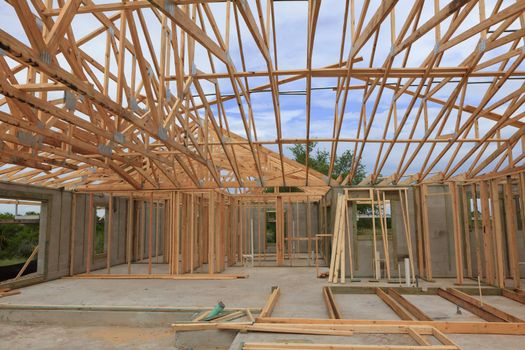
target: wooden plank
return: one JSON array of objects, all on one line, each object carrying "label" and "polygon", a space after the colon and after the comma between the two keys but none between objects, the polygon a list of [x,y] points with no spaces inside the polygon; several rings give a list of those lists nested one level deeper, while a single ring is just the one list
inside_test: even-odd
[{"label": "wooden plank", "polygon": [[107,273],[110,274],[111,270],[111,263],[112,265],[111,258],[112,243],[113,217],[113,195],[111,192],[109,195],[108,202],[109,200],[108,210],[109,212],[107,225],[107,246],[106,261],[106,265]]},{"label": "wooden plank", "polygon": [[401,320],[413,320],[409,313],[398,304],[397,303],[391,296],[386,293],[380,288],[376,288],[376,293],[379,298],[392,309]]},{"label": "wooden plank", "polygon": [[179,262],[180,240],[180,207],[181,193],[179,192],[174,193],[175,198],[173,212],[174,217],[173,237],[173,273],[178,276],[179,273]]},{"label": "wooden plank", "polygon": [[411,271],[412,281],[415,281],[416,278],[415,273],[414,259],[413,255],[412,240],[411,228],[410,224],[408,202],[408,193],[407,189],[402,190],[404,191],[399,191],[399,195],[400,199],[402,215],[405,228],[405,237],[408,251],[410,267]]},{"label": "wooden plank", "polygon": [[[219,325],[219,323],[215,322],[194,322],[192,323],[182,323],[172,324],[171,326],[173,330],[177,332],[186,331],[190,331],[213,330],[217,330]],[[245,321],[244,325],[249,324],[251,324],[246,322]],[[236,323],[238,328],[239,327],[238,323]]]},{"label": "wooden plank", "polygon": [[486,278],[487,283],[491,284],[494,283],[494,263],[492,239],[492,232],[490,216],[489,205],[489,187],[486,181],[480,181],[480,196],[482,213],[482,229],[483,251],[483,256],[485,264]]},{"label": "wooden plank", "polygon": [[29,265],[29,263],[33,260],[35,256],[38,252],[39,245],[36,245],[33,250],[29,257],[28,257],[20,270],[14,279],[14,281],[18,280],[23,274]]},{"label": "wooden plank", "polygon": [[[419,349],[424,350],[441,349],[445,350],[458,349],[458,347],[450,345],[430,345],[426,346],[418,345],[363,345],[357,344],[353,345],[347,344],[333,344],[329,343],[323,344],[301,343],[248,343],[244,343],[241,350],[265,350],[284,349],[288,350],[295,349],[320,350],[381,350],[387,349],[398,350],[402,349],[407,350],[414,350]],[[338,335],[344,335],[343,333]]]},{"label": "wooden plank", "polygon": [[191,36],[223,62],[229,64],[226,52],[218,45],[200,28],[190,19],[190,17],[175,5],[169,6],[159,0],[148,0],[152,5],[156,7],[166,15],[170,19],[184,30],[187,34]]},{"label": "wooden plank", "polygon": [[195,252],[195,236],[194,238],[195,232],[195,225],[194,221],[195,217],[194,212],[195,208],[194,195],[193,193],[190,194],[189,209],[189,218],[190,216],[189,225],[189,242],[190,248],[189,246],[189,251],[190,259],[189,257],[190,265],[190,273],[194,273],[194,268],[195,258],[194,260]]},{"label": "wooden plank", "polygon": [[19,290],[8,290],[10,291],[0,292],[0,298],[9,296],[21,294],[21,291]]},{"label": "wooden plank", "polygon": [[504,186],[504,202],[506,226],[507,241],[508,257],[511,275],[514,282],[514,288],[520,288],[520,276],[519,255],[517,237],[517,229],[516,225],[517,213],[512,188],[512,181],[509,176]]},{"label": "wooden plank", "polygon": [[449,288],[446,290],[455,296],[469,303],[474,305],[483,310],[488,312],[501,319],[507,322],[525,322],[525,321],[515,316],[501,310],[489,304],[484,301],[481,301],[476,298],[456,289],[452,288]]},{"label": "wooden plank", "polygon": [[248,275],[222,274],[209,274],[203,273],[185,274],[179,275],[157,274],[113,274],[109,275],[105,274],[81,274],[69,277],[62,277],[68,279],[157,279],[180,280],[222,280],[243,279],[248,277]]},{"label": "wooden plank", "polygon": [[68,0],[61,10],[59,15],[55,23],[51,29],[46,35],[44,40],[45,40],[46,49],[47,49],[49,53],[54,55],[56,50],[58,46],[59,41],[63,38],[65,32],[70,25],[73,18],[82,1],[80,0]]},{"label": "wooden plank", "polygon": [[270,317],[272,312],[276,305],[279,299],[280,293],[280,288],[278,287],[274,287],[276,288],[273,288],[271,293],[268,299],[259,316],[260,317]]},{"label": "wooden plank", "polygon": [[215,225],[215,192],[213,191],[209,192],[208,212],[208,273],[212,274],[216,272],[217,267],[215,265],[215,260],[217,252],[215,250],[216,246],[215,245],[216,235],[217,233]]},{"label": "wooden plank", "polygon": [[415,341],[420,345],[425,346],[429,346],[431,345],[429,341],[426,339],[413,328],[412,327],[408,327],[407,332],[408,330],[408,333],[414,341]]},{"label": "wooden plank", "polygon": [[524,295],[508,289],[502,289],[501,291],[503,296],[509,299],[516,301],[520,303],[525,304],[525,295]]},{"label": "wooden plank", "polygon": [[493,219],[495,231],[494,232],[495,247],[496,253],[496,274],[497,286],[501,288],[505,287],[505,274],[503,246],[503,229],[501,217],[501,207],[499,198],[499,187],[497,182],[493,181],[491,184],[491,195],[493,210]]},{"label": "wooden plank", "polygon": [[153,192],[151,192],[150,195],[150,199],[148,204],[149,210],[148,231],[148,274],[152,274],[152,265],[153,243]]},{"label": "wooden plank", "polygon": [[70,230],[71,234],[70,249],[70,254],[69,276],[73,275],[75,270],[75,253],[76,243],[75,245],[76,237],[76,221],[77,217],[76,213],[77,207],[77,195],[74,193],[72,193],[71,216],[71,226]]},{"label": "wooden plank", "polygon": [[416,306],[404,297],[394,289],[390,288],[387,288],[387,292],[389,296],[390,296],[405,309],[414,316],[417,320],[424,321],[433,321],[429,316]]},{"label": "wooden plank", "polygon": [[481,255],[482,248],[481,246],[482,242],[479,230],[479,214],[478,205],[477,188],[477,184],[471,184],[471,195],[473,206],[473,221],[474,233],[476,248],[476,260],[477,274],[481,279],[483,275],[483,267]]},{"label": "wooden plank", "polygon": [[[292,327],[287,327],[271,325],[261,325],[256,322],[255,324],[242,326],[240,330],[245,331],[257,332],[276,333],[304,334],[317,335],[349,336],[351,336],[355,333],[353,331],[343,330],[321,329],[304,328]],[[222,323],[217,325],[217,329],[228,330],[239,330],[239,327],[236,325],[226,323]]]},{"label": "wooden plank", "polygon": [[468,199],[467,188],[465,185],[460,186],[462,210],[463,226],[464,237],[465,247],[465,258],[467,273],[467,277],[473,278],[472,263],[471,242],[470,217],[471,217],[470,203]]},{"label": "wooden plank", "polygon": [[381,192],[378,190],[376,190],[377,199],[378,203],[379,215],[381,234],[383,246],[383,250],[385,258],[386,276],[389,281],[391,279],[390,268],[390,260],[388,238],[388,233],[386,207],[386,201],[384,197],[384,191],[383,194],[383,199],[381,196]]},{"label": "wooden plank", "polygon": [[91,270],[91,263],[93,252],[93,247],[94,243],[93,239],[94,221],[94,198],[92,193],[90,193],[89,196],[88,220],[88,232],[87,243],[86,266],[86,273],[90,274]]},{"label": "wooden plank", "polygon": [[421,205],[422,203],[421,198],[421,187],[414,187],[414,192],[415,202],[414,200],[415,208],[416,230],[417,256],[418,270],[421,275],[425,276],[426,272],[425,273],[424,251],[423,246],[424,248],[423,235],[422,210]]},{"label": "wooden plank", "polygon": [[133,226],[134,220],[134,210],[135,212],[134,204],[134,200],[132,195],[130,194],[128,198],[128,207],[126,233],[126,258],[128,274],[131,274],[132,249],[132,244],[134,228]]},{"label": "wooden plank", "polygon": [[459,201],[457,190],[457,185],[452,182],[449,185],[449,189],[451,194],[451,198],[453,211],[454,247],[455,247],[454,251],[456,272],[456,284],[463,284],[463,244],[461,235],[460,218],[459,218],[461,214],[460,210]]},{"label": "wooden plank", "polygon": [[281,196],[276,197],[276,242],[277,266],[284,266],[284,215],[283,200]]},{"label": "wooden plank", "polygon": [[428,189],[427,185],[423,184],[420,188],[421,200],[421,208],[423,227],[423,238],[425,270],[425,278],[430,281],[432,280],[432,263],[430,245],[430,231],[428,213],[428,200],[427,202]]},{"label": "wooden plank", "polygon": [[323,286],[323,296],[328,313],[330,318],[333,319],[340,319],[343,317],[342,316],[339,310],[335,301],[335,297],[334,297],[330,287],[325,286],[324,288]]},{"label": "wooden plank", "polygon": [[475,305],[460,298],[449,291],[441,288],[438,288],[438,295],[451,302],[457,305],[478,316],[486,321],[493,322],[500,322],[505,321],[500,318],[487,311],[482,309]]},{"label": "wooden plank", "polygon": [[[459,322],[437,321],[379,320],[374,320],[372,325],[383,326],[432,326],[446,334],[482,334],[505,335],[525,335],[525,323],[491,322]],[[290,318],[268,317],[263,318],[259,317],[256,322],[284,324],[330,325],[357,325],[370,324],[370,320],[353,320],[343,319],[339,320],[327,319],[303,318]]]}]

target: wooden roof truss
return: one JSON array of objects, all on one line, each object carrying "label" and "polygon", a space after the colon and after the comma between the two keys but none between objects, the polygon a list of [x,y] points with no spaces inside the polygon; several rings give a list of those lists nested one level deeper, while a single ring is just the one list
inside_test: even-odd
[{"label": "wooden roof truss", "polygon": [[[0,180],[76,189],[258,188],[266,186],[320,187],[350,184],[357,171],[355,161],[347,178],[331,181],[336,157],[344,148],[352,150],[356,159],[371,161],[370,173],[362,185],[412,183],[474,178],[482,174],[503,172],[525,165],[524,115],[525,1],[482,0],[417,0],[412,2],[357,0],[344,1],[341,18],[340,47],[331,65],[316,66],[319,27],[331,9],[330,0],[308,0],[295,6],[306,6],[305,59],[292,69],[279,69],[279,0],[149,0],[104,2],[91,0],[7,0],[0,9],[17,15],[21,31],[0,24]],[[285,85],[304,82],[305,132],[303,138],[286,138],[281,103]],[[332,80],[335,99],[330,137],[312,137],[312,123],[318,117],[312,103],[317,82]],[[329,177],[286,158],[285,151],[288,144],[324,143],[330,151]],[[257,106],[252,97],[257,93],[267,94],[274,116],[275,139],[261,139],[256,122]],[[431,35],[435,44],[418,64],[411,57]],[[361,98],[354,117],[348,110],[356,107],[350,96]],[[444,65],[457,55],[462,59],[454,65]],[[86,30],[80,23],[97,23]],[[394,161],[395,170],[383,174]]]}]

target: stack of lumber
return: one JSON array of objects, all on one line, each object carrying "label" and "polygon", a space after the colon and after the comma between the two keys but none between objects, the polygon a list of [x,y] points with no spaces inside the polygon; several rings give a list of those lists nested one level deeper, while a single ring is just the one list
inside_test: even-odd
[{"label": "stack of lumber", "polygon": [[[242,325],[249,325],[254,324],[255,320],[250,309],[246,308],[247,309],[226,309],[211,319],[208,316],[213,309],[206,309],[196,315],[191,321],[175,323],[171,325],[174,331],[194,331],[198,330],[221,329],[221,325],[226,324],[234,325],[234,327],[239,327]],[[241,322],[231,322],[241,318],[247,318],[247,321]]]},{"label": "stack of lumber", "polygon": [[[252,314],[253,311],[259,314],[259,318],[269,318],[271,315],[279,299],[280,293],[280,288],[277,286],[273,286],[270,295],[262,309],[228,309],[230,310],[225,309],[220,313],[211,319],[208,316],[212,309],[204,310],[195,317],[189,322],[183,322],[172,324],[172,329],[175,331],[191,331],[216,329],[241,330],[247,330],[243,327],[255,324],[255,320]],[[230,322],[243,317],[248,319],[246,321],[242,321]]]},{"label": "stack of lumber", "polygon": [[347,218],[347,208],[345,196],[339,193],[337,200],[335,215],[335,221],[333,229],[331,255],[329,275],[328,281],[332,283],[338,283],[338,281],[345,284],[345,272],[346,268],[345,263],[345,225]]},{"label": "stack of lumber", "polygon": [[0,288],[0,298],[12,295],[20,294],[21,292],[18,290],[12,290],[9,288]]},{"label": "stack of lumber", "polygon": [[212,310],[211,309],[205,310],[200,313],[193,318],[192,322],[225,322],[229,321],[243,317],[251,315],[251,312],[247,309],[235,310],[237,309],[229,310],[225,310],[213,317],[208,316]]}]

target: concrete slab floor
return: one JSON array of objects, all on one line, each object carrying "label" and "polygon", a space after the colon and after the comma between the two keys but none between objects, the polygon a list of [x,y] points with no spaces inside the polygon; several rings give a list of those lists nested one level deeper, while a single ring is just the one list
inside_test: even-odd
[{"label": "concrete slab floor", "polygon": [[[356,334],[350,337],[342,336],[320,336],[289,334],[246,333],[239,333],[228,350],[240,350],[242,342],[282,342],[305,343],[349,344],[372,345],[417,345],[407,335],[392,335],[372,334],[370,335]],[[464,350],[492,350],[496,349],[515,350],[519,350],[523,349],[523,344],[525,340],[525,336],[507,336],[485,335],[459,335],[453,334],[447,336]],[[437,345],[433,338],[427,337],[432,344]]]},{"label": "concrete slab floor", "polygon": [[[322,287],[328,285],[327,280],[316,278],[314,267],[233,267],[226,270],[226,274],[249,274],[248,279],[198,281],[178,280],[121,280],[61,279],[24,288],[21,294],[2,298],[0,304],[134,306],[211,307],[221,300],[229,307],[263,308],[273,286],[280,285],[281,295],[272,316],[287,317],[328,318],[322,295]],[[57,325],[4,322],[0,324],[0,349],[13,349],[84,348],[88,346],[93,349],[138,348],[143,349],[156,348],[175,349],[175,338],[169,328],[154,326],[148,328],[107,326],[103,327],[104,320],[101,316],[100,327],[88,327],[84,326],[72,327]],[[399,319],[375,294],[335,294],[336,301],[345,318],[360,319]],[[455,305],[437,296],[404,296],[432,317],[439,320],[468,321],[482,321],[463,309],[461,315],[457,315]],[[520,336],[481,336],[453,335],[453,339],[466,349],[522,349],[525,338]],[[519,317],[525,317],[525,306],[501,297],[486,296],[484,300]],[[213,334],[196,333],[187,335],[189,339],[196,338],[200,346],[193,346],[201,349],[214,348]],[[295,339],[296,335],[255,334],[249,333],[238,335],[244,337],[266,337],[278,339]],[[351,342],[368,344],[389,339],[378,336],[364,337],[352,337]],[[421,287],[444,287],[453,286],[453,278],[430,283],[422,281]],[[347,282],[346,286],[397,286],[385,282],[373,283],[363,280],[356,283]],[[147,272],[147,264],[134,264],[133,273]],[[112,267],[112,273],[127,273],[127,266]],[[327,337],[337,342],[344,341],[344,337]],[[165,265],[153,265],[158,272],[163,270]],[[310,336],[297,336],[297,339],[315,339]]]},{"label": "concrete slab floor", "polygon": [[345,319],[356,319],[369,320],[378,319],[380,314],[381,319],[390,320],[399,320],[399,318],[376,294],[336,294],[334,295],[337,306]]},{"label": "concrete slab floor", "polygon": [[[246,274],[250,277],[246,279],[197,281],[165,280],[112,280],[90,279],[60,279],[23,288],[21,294],[2,298],[1,303],[25,304],[81,305],[170,306],[207,307],[215,305],[218,300],[222,300],[228,307],[263,307],[272,287],[277,285],[281,287],[283,303],[290,311],[307,306],[302,300],[309,300],[312,308],[307,315],[301,311],[293,311],[309,317],[325,317],[325,312],[312,304],[323,304],[321,287],[327,285],[327,279],[320,279],[315,277],[315,267],[230,267],[223,273],[230,274]],[[381,287],[398,286],[387,282],[371,283],[364,279],[359,282],[347,282],[346,286],[368,286]],[[433,283],[421,281],[421,287],[453,286],[454,279],[444,279]],[[132,273],[147,273],[147,264],[133,264]],[[112,273],[127,273],[127,265],[112,266]],[[153,273],[165,273],[167,268],[165,264],[153,265]],[[278,306],[275,311],[277,315],[284,315]],[[93,272],[104,273],[106,269]]]},{"label": "concrete slab floor", "polygon": [[408,335],[398,334],[400,335],[368,334],[355,334],[351,336],[333,336],[313,335],[262,333],[239,333],[230,346],[229,350],[237,350],[241,349],[241,344],[247,342],[296,343],[325,344],[351,344],[384,345],[417,345]]},{"label": "concrete slab floor", "polygon": [[481,300],[486,303],[523,320],[525,320],[525,305],[521,304],[520,303],[502,296],[483,296],[481,297],[474,295],[475,299]]},{"label": "concrete slab floor", "polygon": [[458,314],[457,305],[437,295],[404,295],[405,298],[419,308],[434,320],[458,322],[480,322],[484,320],[466,310],[460,307],[460,313]]},{"label": "concrete slab floor", "polygon": [[0,323],[0,350],[55,349],[95,349],[99,350],[120,349],[175,349],[175,336],[169,327],[156,328],[112,327],[75,327],[40,325],[19,325]]},{"label": "concrete slab floor", "polygon": [[[262,308],[271,291],[271,286],[280,286],[284,302],[279,304],[275,311],[280,313],[279,306],[289,310],[300,309],[304,301],[309,299],[323,307],[311,309],[314,313],[302,315],[310,317],[325,317],[324,306],[321,291],[327,280],[315,278],[315,269],[305,267],[283,268],[269,267],[251,268],[233,267],[226,270],[225,274],[248,274],[250,278],[230,280],[139,280],[61,279],[43,283],[23,288],[21,294],[2,298],[1,304],[40,304],[63,305],[97,305],[199,307],[212,307],[220,300],[224,302],[227,307],[243,307]],[[117,273],[117,268],[111,270]]]}]

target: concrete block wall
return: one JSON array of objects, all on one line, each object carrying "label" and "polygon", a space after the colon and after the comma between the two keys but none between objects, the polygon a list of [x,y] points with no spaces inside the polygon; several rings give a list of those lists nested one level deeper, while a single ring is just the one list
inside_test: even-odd
[{"label": "concrete block wall", "polygon": [[[56,189],[52,189],[28,185],[0,182],[0,197],[4,198],[34,200],[41,201],[38,261],[37,277],[38,281],[54,279],[69,275],[70,271],[70,258],[72,214],[72,192]],[[74,273],[81,273],[86,271],[85,258],[87,251],[87,240],[89,196],[84,194],[76,194],[76,215],[75,234]],[[112,248],[111,260],[112,265],[125,263],[125,243],[127,219],[127,198],[114,198],[113,229],[111,249]],[[92,270],[106,266],[106,256],[92,259]],[[94,201],[95,205],[108,205],[108,197],[96,196]]]},{"label": "concrete block wall", "polygon": [[47,279],[52,279],[67,275],[69,272],[69,257],[71,222],[71,193],[66,191],[50,189],[32,186],[0,182],[0,197],[4,198],[34,200],[41,201],[41,218],[39,236],[38,267],[37,274]]},{"label": "concrete block wall", "polygon": [[449,194],[449,189],[447,185],[433,185],[428,187],[427,207],[428,209],[430,246],[433,277],[437,278],[442,277],[455,277],[456,273],[455,268],[454,234],[453,217],[453,209],[451,197]]}]

